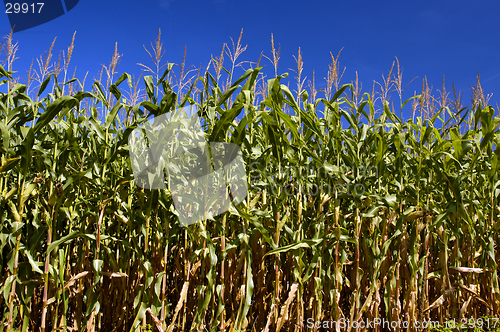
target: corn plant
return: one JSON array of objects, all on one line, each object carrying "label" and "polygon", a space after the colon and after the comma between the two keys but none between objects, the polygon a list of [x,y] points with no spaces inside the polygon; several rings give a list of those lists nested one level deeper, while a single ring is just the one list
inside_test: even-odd
[{"label": "corn plant", "polygon": [[[424,84],[423,93],[403,102],[399,66],[396,79],[389,74],[379,94],[361,93],[356,83],[340,84],[338,57],[332,59],[325,92],[303,90],[302,57],[299,49],[296,92],[285,84],[288,74],[277,75],[279,55],[272,40],[274,76],[267,81],[258,62],[235,80],[236,58],[246,49],[239,44],[213,59],[215,74],[207,70],[189,78],[182,63],[178,77],[173,63],[161,66],[162,47],[159,34],[154,50],[155,68],[145,66],[153,75],[143,76],[145,98],[140,98],[136,79],[126,72],[114,80],[119,57],[116,49],[104,87],[98,79],[87,92],[78,79],[45,72],[35,96],[13,78],[12,63],[0,69],[1,85],[7,84],[6,92],[0,93],[0,288],[1,331],[149,331],[294,331],[319,330],[308,322],[357,321],[381,318],[391,321],[446,320],[500,315],[500,296],[498,271],[499,213],[499,120],[493,107],[487,105],[478,81],[474,104],[453,110],[443,101],[438,111]],[[180,226],[175,209],[173,188],[146,190],[135,184],[128,143],[131,133],[151,119],[187,105],[197,105],[206,141],[234,143],[241,147],[247,170],[248,194],[245,200],[222,214],[186,227]],[[232,62],[226,81],[221,80],[224,53],[229,51]],[[394,82],[400,97],[400,109],[396,112],[388,94]],[[404,107],[411,102],[414,115],[405,121],[402,117]],[[127,99],[122,88],[127,82],[131,91]]]}]

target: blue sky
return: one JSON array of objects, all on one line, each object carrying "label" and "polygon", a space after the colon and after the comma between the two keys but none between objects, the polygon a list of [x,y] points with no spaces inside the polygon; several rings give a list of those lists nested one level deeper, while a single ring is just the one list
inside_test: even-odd
[{"label": "blue sky", "polygon": [[[451,91],[452,83],[464,93],[464,104],[470,105],[470,87],[476,83],[476,77],[479,71],[484,93],[493,93],[490,104],[500,103],[500,27],[498,20],[500,5],[497,1],[421,1],[306,1],[256,1],[248,2],[221,0],[187,0],[109,1],[81,0],[76,7],[64,15],[42,25],[13,34],[19,48],[13,69],[25,76],[32,60],[44,54],[56,36],[53,61],[57,61],[59,50],[66,50],[76,30],[74,53],[70,65],[70,73],[76,68],[76,77],[82,79],[88,71],[86,89],[90,89],[91,79],[97,78],[102,65],[109,65],[116,42],[122,58],[117,73],[127,72],[139,76],[142,68],[136,63],[153,64],[142,45],[150,49],[161,28],[165,52],[163,61],[181,63],[185,44],[187,48],[186,64],[205,67],[212,56],[219,56],[223,43],[231,43],[230,36],[236,41],[243,28],[242,45],[249,45],[238,61],[257,61],[261,52],[271,58],[271,33],[281,50],[278,73],[289,72],[291,77],[296,75],[289,68],[296,69],[295,59],[300,47],[303,54],[304,66],[303,76],[310,80],[314,69],[317,89],[323,88],[331,57],[330,52],[336,55],[343,48],[339,60],[341,68],[347,67],[341,83],[351,83],[357,71],[364,92],[371,91],[373,80],[382,81],[397,56],[403,71],[403,86],[418,76],[408,87],[404,96],[408,98],[415,92],[420,93],[424,75],[433,87],[433,94],[441,89],[444,74],[447,91]],[[11,31],[7,15],[1,12],[0,17],[0,31],[3,37]],[[275,73],[269,60],[262,59],[261,64],[269,78]],[[391,97],[396,100],[395,92]],[[291,87],[296,88],[292,80]]]}]

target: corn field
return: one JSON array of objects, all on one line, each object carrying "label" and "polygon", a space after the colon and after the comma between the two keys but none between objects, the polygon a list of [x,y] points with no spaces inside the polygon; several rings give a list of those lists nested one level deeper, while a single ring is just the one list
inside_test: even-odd
[{"label": "corn field", "polygon": [[[272,44],[271,62],[276,73],[269,79],[262,72],[261,58],[240,77],[232,77],[241,65],[237,60],[246,47],[224,45],[220,57],[212,59],[207,69],[189,69],[184,64],[161,63],[162,45],[159,34],[150,54],[155,66],[142,65],[146,74],[138,79],[128,74],[116,75],[119,57],[116,50],[105,77],[94,81],[86,92],[83,82],[67,74],[74,43],[63,56],[64,63],[50,66],[52,48],[24,85],[13,74],[16,47],[10,34],[5,45],[6,59],[0,69],[0,159],[0,330],[6,331],[309,331],[308,321],[370,320],[445,321],[452,319],[500,316],[499,266],[500,195],[500,149],[499,118],[483,93],[478,79],[470,106],[464,107],[460,93],[451,101],[445,90],[435,99],[425,79],[421,94],[404,101],[399,61],[372,93],[362,93],[358,81],[342,85],[338,57],[333,56],[326,80],[326,88],[316,91],[314,79],[305,90],[302,57],[299,49],[295,82],[278,71],[279,55]],[[133,131],[153,117],[187,105],[197,105],[206,140],[240,145],[247,172],[248,194],[244,201],[218,216],[186,227],[180,226],[170,189],[150,190],[135,185],[127,140]],[[411,117],[403,121],[403,109],[411,111]]]}]

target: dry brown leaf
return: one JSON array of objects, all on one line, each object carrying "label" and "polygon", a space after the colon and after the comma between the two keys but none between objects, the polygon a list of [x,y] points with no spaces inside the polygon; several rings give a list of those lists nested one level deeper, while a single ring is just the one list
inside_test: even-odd
[{"label": "dry brown leaf", "polygon": [[276,331],[279,332],[284,324],[288,319],[288,315],[289,307],[293,300],[298,287],[298,283],[294,283],[291,287],[288,297],[281,309],[280,316],[280,317],[277,323],[277,327]]},{"label": "dry brown leaf", "polygon": [[146,311],[147,312],[149,313],[155,324],[159,332],[164,332],[163,328],[162,327],[161,321],[154,315],[150,308],[147,308]]},{"label": "dry brown leaf", "polygon": [[101,272],[102,275],[107,276],[113,278],[123,277],[127,277],[127,275],[126,273],[118,272]]},{"label": "dry brown leaf", "polygon": [[167,332],[172,332],[175,326],[175,322],[179,312],[181,309],[185,300],[186,300],[189,286],[189,282],[187,280],[183,285],[180,296],[180,298],[176,306],[172,320],[172,322],[167,329]]},{"label": "dry brown leaf", "polygon": [[461,284],[458,283],[454,285],[457,286],[473,295],[476,299],[487,307],[493,310],[492,306],[489,304],[483,299],[472,289],[462,284]]},{"label": "dry brown leaf", "polygon": [[66,284],[64,287],[64,289],[67,289],[73,285],[77,279],[79,279],[85,276],[89,273],[88,271],[84,271],[72,277],[71,278]]},{"label": "dry brown leaf", "polygon": [[449,271],[451,272],[455,272],[472,273],[482,273],[486,271],[486,269],[482,268],[478,268],[460,267],[449,267]]},{"label": "dry brown leaf", "polygon": [[274,310],[275,304],[273,303],[270,309],[269,314],[267,318],[267,322],[265,328],[263,332],[269,332],[269,328],[271,323],[271,318],[274,312]]}]

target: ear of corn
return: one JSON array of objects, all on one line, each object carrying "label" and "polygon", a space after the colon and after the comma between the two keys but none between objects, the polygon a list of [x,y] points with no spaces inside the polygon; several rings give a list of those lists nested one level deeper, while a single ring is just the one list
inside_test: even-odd
[{"label": "ear of corn", "polygon": [[[239,42],[229,54],[233,65],[224,84],[221,79],[224,52],[213,61],[215,76],[208,70],[188,78],[183,62],[180,73],[175,77],[173,64],[161,67],[161,44],[159,35],[153,57],[157,70],[145,66],[153,75],[143,77],[146,95],[140,100],[135,77],[125,74],[112,83],[119,57],[116,49],[110,65],[106,88],[97,80],[89,92],[75,86],[76,80],[58,82],[58,75],[44,72],[34,101],[26,85],[16,84],[10,61],[0,72],[6,91],[0,94],[0,308],[1,330],[87,330],[103,331],[146,330],[148,325],[160,331],[214,331],[307,330],[309,321],[369,320],[416,321],[499,315],[500,297],[498,271],[499,211],[499,119],[487,104],[478,83],[472,106],[463,109],[457,101],[454,112],[444,103],[437,109],[425,86],[421,95],[400,102],[401,113],[404,105],[413,102],[413,117],[405,121],[396,115],[387,95],[391,82],[401,82],[389,76],[380,94],[361,94],[356,84],[339,85],[338,55],[329,70],[324,98],[302,90],[302,53],[298,57],[298,91],[292,92],[284,83],[285,75],[277,75],[278,54],[272,46],[276,76],[266,81],[259,67],[249,69],[239,78],[233,78],[237,57],[244,51]],[[187,104],[197,104],[207,140],[237,143],[241,147],[247,168],[249,194],[244,201],[218,217],[184,228],[178,223],[171,190],[144,190],[134,183],[127,141],[133,130],[145,122],[147,115],[160,115]],[[124,98],[123,81],[130,83],[130,98]]]}]

